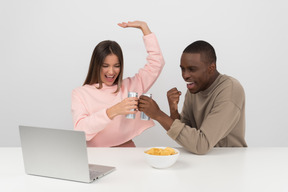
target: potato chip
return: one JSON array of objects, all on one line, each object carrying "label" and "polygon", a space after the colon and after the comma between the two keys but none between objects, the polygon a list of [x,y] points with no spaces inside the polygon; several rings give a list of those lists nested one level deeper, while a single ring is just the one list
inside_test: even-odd
[{"label": "potato chip", "polygon": [[170,151],[166,150],[162,150],[160,153],[160,155],[170,155]]},{"label": "potato chip", "polygon": [[169,151],[170,155],[176,154],[176,152],[173,148],[167,147],[164,149],[167,151]]},{"label": "potato chip", "polygon": [[165,149],[157,148],[152,148],[147,151],[144,152],[151,155],[155,155],[164,156],[173,155],[177,153],[173,148],[167,147]]}]

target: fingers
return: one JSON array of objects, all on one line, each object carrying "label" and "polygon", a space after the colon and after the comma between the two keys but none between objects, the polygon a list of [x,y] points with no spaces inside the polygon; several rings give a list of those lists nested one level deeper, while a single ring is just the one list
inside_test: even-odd
[{"label": "fingers", "polygon": [[140,100],[136,97],[128,97],[130,98],[126,98],[121,102],[125,105],[137,105],[138,104],[138,100]]},{"label": "fingers", "polygon": [[147,26],[147,23],[142,21],[130,21],[126,22],[118,23],[118,26],[125,28],[128,27],[143,28],[145,26]]},{"label": "fingers", "polygon": [[137,112],[133,110],[138,110],[138,98],[136,97],[130,97],[125,99],[121,102],[121,106],[119,107],[123,108],[121,109],[125,111],[125,115],[126,114],[130,113],[129,114],[135,113]]},{"label": "fingers", "polygon": [[123,23],[118,23],[117,25],[123,28],[129,27],[127,26],[129,25],[125,22],[121,22]]},{"label": "fingers", "polygon": [[132,27],[140,27],[136,25],[136,22],[131,22],[130,21],[126,22],[118,23],[118,27],[119,26],[123,28]]},{"label": "fingers", "polygon": [[142,32],[144,36],[147,35],[151,34],[151,31],[148,26],[146,22],[142,21],[130,21],[126,22],[118,23],[118,27],[119,26],[123,28],[125,28],[129,27],[141,29]]},{"label": "fingers", "polygon": [[138,110],[141,111],[149,106],[149,104],[152,99],[149,97],[142,95],[141,95],[138,102]]},{"label": "fingers", "polygon": [[142,94],[139,98],[139,100],[145,100],[143,101],[151,100],[151,98],[147,96],[143,95]]},{"label": "fingers", "polygon": [[126,97],[128,98],[124,99],[124,101],[129,102],[133,102],[134,101],[138,102],[139,98],[138,100],[138,97]]},{"label": "fingers", "polygon": [[180,96],[182,94],[180,90],[179,92],[177,88],[173,88],[171,89],[167,92],[167,96],[174,95],[179,95]]},{"label": "fingers", "polygon": [[177,88],[174,88],[170,89],[167,93],[167,98],[170,99],[174,99],[172,100],[179,99],[180,95],[182,94],[181,91],[178,91]]}]

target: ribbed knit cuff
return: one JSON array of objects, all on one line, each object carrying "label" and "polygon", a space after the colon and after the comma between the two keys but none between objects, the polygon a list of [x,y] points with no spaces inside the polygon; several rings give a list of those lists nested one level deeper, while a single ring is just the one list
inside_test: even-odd
[{"label": "ribbed knit cuff", "polygon": [[183,123],[178,119],[175,119],[170,128],[167,132],[168,135],[174,140],[176,140],[178,136],[184,127],[186,125]]}]

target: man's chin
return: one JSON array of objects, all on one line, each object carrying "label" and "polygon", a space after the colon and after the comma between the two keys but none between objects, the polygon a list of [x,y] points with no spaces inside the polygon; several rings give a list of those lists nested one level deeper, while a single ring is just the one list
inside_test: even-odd
[{"label": "man's chin", "polygon": [[198,90],[192,89],[188,89],[191,94],[195,94],[199,92]]}]

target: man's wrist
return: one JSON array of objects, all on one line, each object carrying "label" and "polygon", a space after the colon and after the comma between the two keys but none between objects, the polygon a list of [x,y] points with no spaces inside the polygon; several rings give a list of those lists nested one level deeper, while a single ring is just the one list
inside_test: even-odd
[{"label": "man's wrist", "polygon": [[180,117],[180,113],[179,115],[178,109],[174,110],[171,110],[170,108],[170,116],[173,120],[181,118]]},{"label": "man's wrist", "polygon": [[164,128],[165,129],[168,131],[170,128],[174,120],[162,111],[160,111],[157,116],[156,118],[155,116],[155,120],[159,122]]}]

